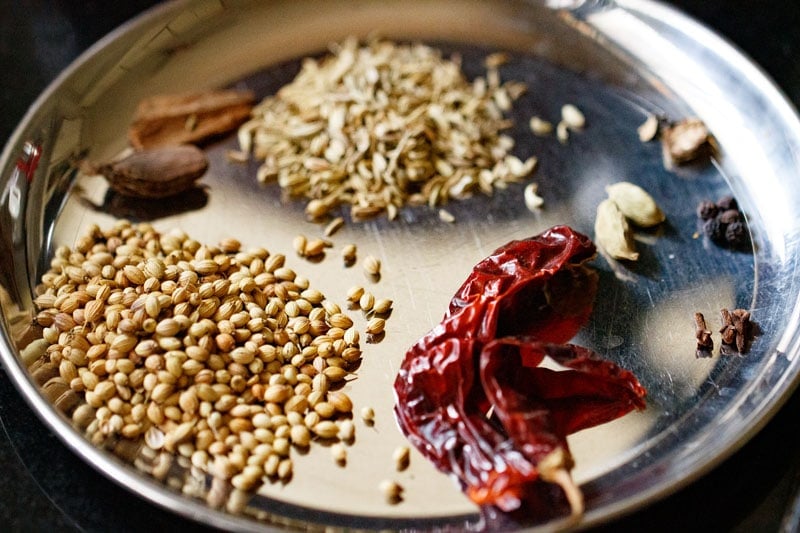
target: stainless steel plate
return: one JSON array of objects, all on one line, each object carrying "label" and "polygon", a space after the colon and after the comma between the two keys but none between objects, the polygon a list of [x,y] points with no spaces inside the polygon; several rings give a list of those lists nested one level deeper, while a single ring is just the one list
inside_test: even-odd
[{"label": "stainless steel plate", "polygon": [[[122,27],[81,57],[35,103],[2,153],[0,206],[3,307],[3,363],[24,397],[65,443],[94,467],[145,498],[196,520],[227,528],[252,529],[290,524],[368,528],[480,527],[477,510],[446,477],[416,455],[408,472],[394,473],[390,453],[403,439],[393,421],[391,384],[406,348],[441,318],[449,298],[475,262],[509,239],[529,236],[561,222],[591,235],[595,210],[607,184],[622,180],[634,181],[652,193],[669,217],[658,232],[639,232],[641,260],[632,266],[597,259],[602,283],[593,319],[577,340],[634,371],[649,391],[648,410],[575,435],[570,441],[588,506],[582,526],[602,522],[658,499],[696,478],[740,447],[778,409],[797,383],[800,346],[797,266],[800,261],[800,180],[797,175],[800,129],[794,110],[758,69],[718,37],[676,11],[650,1],[527,1],[413,0],[378,2],[327,1],[224,2],[204,1],[169,3]],[[366,346],[364,363],[348,389],[357,406],[373,405],[378,418],[374,428],[360,427],[346,469],[336,466],[322,447],[298,459],[291,483],[266,485],[239,516],[179,493],[185,471],[176,461],[169,483],[159,483],[109,452],[91,445],[42,395],[21,362],[20,321],[30,319],[32,292],[56,245],[72,243],[91,222],[106,227],[119,217],[151,221],[160,231],[178,226],[205,243],[233,235],[246,244],[286,253],[293,267],[329,296],[342,302],[348,286],[365,282],[359,269],[343,269],[335,257],[314,265],[292,256],[291,239],[298,233],[314,234],[322,229],[305,221],[302,203],[282,199],[278,187],[257,185],[253,165],[234,166],[224,158],[232,138],[208,148],[212,164],[201,191],[181,204],[136,205],[113,197],[100,179],[76,175],[70,161],[84,152],[97,161],[110,158],[126,146],[125,129],[140,98],[157,93],[230,85],[253,88],[261,98],[290,80],[301,57],[323,51],[330,42],[374,32],[396,40],[419,40],[461,53],[469,75],[482,74],[481,59],[490,51],[509,50],[513,60],[500,71],[504,78],[525,81],[530,89],[514,106],[516,153],[539,156],[540,166],[534,177],[547,204],[536,215],[524,209],[521,186],[448,205],[457,222],[448,225],[426,208],[405,208],[397,221],[350,223],[334,238],[337,248],[351,241],[383,261],[385,273],[372,292],[394,299],[395,307],[384,341]],[[648,112],[679,118],[695,114],[707,123],[720,145],[714,164],[665,169],[658,143],[640,143],[636,131]],[[693,313],[701,310],[714,324],[721,307],[749,307],[761,331],[746,356],[695,359]],[[697,234],[695,204],[733,193],[748,216],[753,252],[734,252],[717,247]],[[589,124],[565,145],[529,134],[527,119],[534,114],[554,120],[565,102],[582,108]],[[387,506],[376,486],[393,475],[407,488],[401,505]]]}]

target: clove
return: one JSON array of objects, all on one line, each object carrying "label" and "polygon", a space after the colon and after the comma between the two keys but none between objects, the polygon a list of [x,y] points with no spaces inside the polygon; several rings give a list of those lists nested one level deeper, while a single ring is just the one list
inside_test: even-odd
[{"label": "clove", "polygon": [[696,327],[696,338],[697,342],[696,351],[696,357],[711,357],[713,349],[713,340],[711,336],[711,331],[707,329],[706,323],[703,314],[697,311],[694,316]]},{"label": "clove", "polygon": [[727,309],[721,309],[721,316],[722,326],[719,331],[722,337],[721,353],[728,355],[736,353],[741,354],[745,353],[752,334],[752,330],[749,311],[742,309],[736,309],[731,312]]}]

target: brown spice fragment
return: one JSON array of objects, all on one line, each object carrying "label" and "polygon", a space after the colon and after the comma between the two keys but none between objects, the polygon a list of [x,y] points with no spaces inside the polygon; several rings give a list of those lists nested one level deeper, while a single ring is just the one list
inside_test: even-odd
[{"label": "brown spice fragment", "polygon": [[747,351],[747,346],[752,336],[752,327],[749,311],[742,309],[736,309],[732,311],[722,308],[721,313],[722,326],[720,330],[722,337],[721,353],[728,355],[736,353],[743,354]]},{"label": "brown spice fragment", "polygon": [[739,353],[744,353],[746,349],[746,345],[749,340],[750,330],[750,313],[743,309],[735,309],[732,314],[734,327],[736,331],[736,347]]},{"label": "brown spice fragment", "polygon": [[721,316],[722,326],[719,331],[722,335],[722,343],[725,345],[730,345],[734,343],[735,335],[735,330],[733,326],[732,317],[730,311],[727,309],[721,309]]},{"label": "brown spice fragment", "polygon": [[710,148],[711,136],[706,126],[700,119],[692,117],[673,123],[663,129],[662,138],[665,151],[672,162],[680,164],[692,161],[707,153]]},{"label": "brown spice fragment", "polygon": [[713,341],[711,337],[711,331],[707,329],[706,323],[703,314],[697,311],[694,316],[695,320],[697,345],[696,350],[696,357],[711,357],[713,348]]},{"label": "brown spice fragment", "polygon": [[214,90],[194,93],[155,95],[140,102],[128,133],[131,144],[137,149],[183,144],[197,144],[234,130],[249,118],[254,102],[254,95],[251,91],[229,90]]}]

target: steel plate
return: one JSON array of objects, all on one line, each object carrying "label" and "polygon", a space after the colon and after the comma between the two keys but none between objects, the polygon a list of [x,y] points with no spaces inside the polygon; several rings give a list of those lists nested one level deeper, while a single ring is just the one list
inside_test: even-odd
[{"label": "steel plate", "polygon": [[[726,42],[676,10],[652,1],[495,1],[445,0],[220,2],[207,0],[165,4],[126,24],[85,53],[40,96],[5,147],[0,162],[3,193],[0,199],[3,363],[23,397],[65,443],[95,468],[144,498],[193,519],[224,528],[246,530],[295,526],[376,529],[481,528],[542,526],[551,529],[589,526],[641,507],[688,484],[740,447],[775,413],[797,384],[799,344],[800,180],[797,176],[800,127],[794,110],[769,79]],[[374,427],[360,427],[346,469],[335,465],[322,446],[297,459],[292,482],[266,484],[241,513],[230,513],[180,492],[188,471],[176,461],[166,482],[158,482],[115,454],[90,444],[42,395],[21,362],[20,322],[31,319],[33,291],[56,246],[69,245],[92,223],[108,227],[119,218],[149,221],[162,232],[178,226],[203,243],[234,236],[245,244],[287,254],[289,264],[330,297],[343,302],[348,287],[359,282],[396,302],[383,341],[365,346],[363,364],[347,389],[357,406],[373,406],[378,416]],[[201,188],[183,201],[144,205],[122,201],[109,192],[103,179],[79,175],[70,164],[79,156],[107,160],[126,147],[126,129],[138,100],[151,94],[223,86],[250,87],[262,98],[292,79],[302,57],[323,52],[330,42],[377,33],[390,39],[425,42],[462,55],[468,76],[481,75],[484,55],[498,50],[512,54],[501,77],[527,82],[529,89],[513,106],[515,154],[540,158],[534,177],[546,206],[535,214],[524,208],[521,185],[447,205],[457,221],[449,225],[428,207],[405,208],[396,221],[349,222],[335,237],[333,255],[349,241],[383,260],[383,277],[373,286],[357,268],[344,269],[336,256],[314,264],[290,254],[294,235],[320,233],[322,228],[305,220],[302,202],[283,199],[277,185],[258,185],[254,165],[235,165],[224,157],[236,140],[226,138],[208,148],[211,166]],[[668,216],[657,231],[637,232],[641,261],[629,265],[598,257],[601,286],[592,320],[576,340],[635,372],[649,392],[647,410],[569,438],[587,508],[581,524],[516,522],[502,516],[485,522],[452,481],[415,454],[409,471],[394,473],[390,454],[404,439],[392,419],[392,382],[406,348],[440,319],[450,297],[476,262],[509,240],[533,235],[555,224],[566,224],[591,235],[595,211],[608,183],[631,180],[651,192]],[[706,164],[665,168],[659,143],[640,143],[636,130],[650,112],[676,119],[696,115],[708,125],[718,144],[718,155]],[[749,308],[760,331],[745,356],[695,358],[693,312],[704,312],[713,327],[720,308]],[[749,219],[753,248],[743,253],[720,248],[698,233],[696,204],[733,193]],[[531,135],[526,122],[533,114],[554,120],[565,103],[576,104],[587,116],[587,127],[564,143]],[[376,485],[393,475],[406,487],[401,505],[386,505]]]}]

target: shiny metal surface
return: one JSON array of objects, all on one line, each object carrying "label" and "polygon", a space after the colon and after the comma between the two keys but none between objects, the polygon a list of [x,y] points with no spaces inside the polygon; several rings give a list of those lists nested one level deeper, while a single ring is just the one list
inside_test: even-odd
[{"label": "shiny metal surface", "polygon": [[[367,528],[478,524],[477,513],[449,481],[418,457],[404,482],[408,497],[402,506],[384,506],[374,487],[386,474],[394,446],[403,441],[391,418],[391,381],[406,347],[439,320],[449,298],[475,262],[509,239],[532,235],[558,222],[591,234],[595,208],[606,184],[625,179],[649,189],[667,214],[668,222],[658,233],[639,233],[641,261],[633,266],[596,260],[602,283],[593,319],[577,340],[636,372],[649,391],[649,410],[574,436],[570,442],[578,464],[575,474],[587,497],[586,526],[641,506],[684,485],[732,453],[766,422],[796,385],[798,378],[798,232],[800,228],[800,180],[797,175],[800,129],[794,110],[764,76],[726,43],[677,12],[651,1],[419,2],[182,2],[165,5],[125,26],[94,47],[52,85],[34,105],[2,153],[0,210],[3,304],[3,362],[25,398],[68,445],[95,467],[147,499],[190,517],[225,528],[254,529],[262,526],[252,515],[277,525],[287,520]],[[159,230],[179,226],[199,240],[214,242],[226,236],[288,254],[294,234],[322,231],[304,220],[301,203],[282,200],[277,187],[256,185],[253,166],[232,166],[223,156],[232,139],[209,148],[212,165],[203,191],[182,205],[159,205],[156,211],[114,199],[97,178],[78,177],[69,161],[86,150],[95,159],[109,158],[125,146],[125,128],[138,99],[152,93],[232,84],[252,87],[262,97],[291,79],[294,59],[323,50],[330,41],[374,31],[395,39],[420,39],[460,51],[469,74],[481,74],[480,60],[487,51],[505,49],[514,52],[503,78],[526,81],[531,89],[515,106],[517,152],[540,157],[540,167],[534,177],[547,204],[540,214],[526,211],[519,187],[449,205],[457,223],[448,225],[427,209],[406,209],[395,223],[379,220],[349,225],[333,239],[338,247],[351,242],[383,259],[384,277],[373,289],[397,302],[383,342],[365,347],[365,362],[350,392],[357,405],[372,405],[379,414],[377,431],[360,433],[357,449],[364,459],[337,470],[323,453],[299,460],[295,479],[284,487],[269,487],[253,500],[248,518],[214,510],[148,478],[111,454],[91,446],[41,395],[19,361],[18,324],[31,308],[31,293],[55,246],[71,243],[89,223],[110,224],[118,217],[152,221]],[[677,118],[695,113],[707,123],[721,146],[714,165],[665,170],[658,144],[640,144],[635,131],[649,111]],[[702,310],[714,325],[720,307],[749,307],[761,331],[748,354],[740,358],[695,359],[692,314]],[[696,237],[695,207],[701,199],[715,199],[732,191],[748,215],[755,252],[731,253]],[[526,118],[534,114],[553,119],[563,103],[575,103],[587,114],[588,128],[565,145],[529,135]],[[343,270],[334,258],[312,265],[293,257],[292,266],[339,302],[350,284],[364,282],[359,270]]]}]

